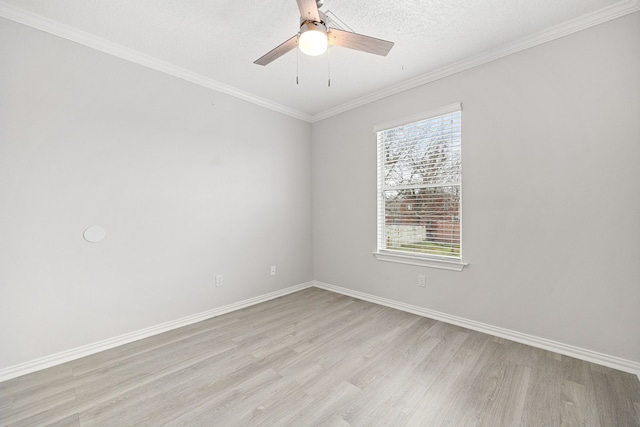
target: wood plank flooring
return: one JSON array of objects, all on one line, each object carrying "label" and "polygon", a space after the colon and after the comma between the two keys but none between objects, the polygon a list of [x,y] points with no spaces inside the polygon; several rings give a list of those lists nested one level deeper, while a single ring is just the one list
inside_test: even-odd
[{"label": "wood plank flooring", "polygon": [[319,289],[312,288],[15,379],[0,383],[0,426],[128,426],[132,425],[211,426],[610,426],[640,426],[640,383],[637,376]]}]

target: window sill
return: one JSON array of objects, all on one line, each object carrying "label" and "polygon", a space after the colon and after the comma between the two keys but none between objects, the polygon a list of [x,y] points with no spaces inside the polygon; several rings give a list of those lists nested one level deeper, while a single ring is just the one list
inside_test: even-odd
[{"label": "window sill", "polygon": [[462,271],[464,267],[468,265],[468,263],[457,261],[434,258],[430,258],[418,256],[400,254],[388,252],[374,252],[373,254],[377,260],[391,262],[413,265],[434,268],[443,269],[453,271]]}]

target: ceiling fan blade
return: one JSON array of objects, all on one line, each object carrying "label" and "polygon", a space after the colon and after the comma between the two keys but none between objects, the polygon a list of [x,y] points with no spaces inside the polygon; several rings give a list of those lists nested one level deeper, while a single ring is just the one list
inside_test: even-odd
[{"label": "ceiling fan blade", "polygon": [[328,33],[328,41],[329,45],[339,46],[378,55],[386,56],[395,43],[392,42],[342,30],[331,28]]},{"label": "ceiling fan blade", "polygon": [[297,0],[298,5],[301,17],[304,20],[310,20],[316,22],[321,22],[320,18],[318,8],[315,0]]},{"label": "ceiling fan blade", "polygon": [[253,63],[256,64],[265,66],[271,62],[277,59],[297,46],[299,37],[297,34],[292,37],[277,47],[273,49]]}]

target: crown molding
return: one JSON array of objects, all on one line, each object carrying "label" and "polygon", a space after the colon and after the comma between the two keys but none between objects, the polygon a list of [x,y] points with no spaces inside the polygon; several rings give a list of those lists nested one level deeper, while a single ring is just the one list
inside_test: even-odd
[{"label": "crown molding", "polygon": [[626,0],[541,31],[532,35],[509,43],[502,46],[440,68],[430,72],[391,86],[311,116],[311,122],[317,122],[330,117],[373,102],[438,80],[507,56],[571,34],[635,12],[640,11],[640,0]]},{"label": "crown molding", "polygon": [[249,102],[260,106],[307,122],[311,122],[311,115],[296,110],[257,96],[180,67],[118,44],[31,12],[16,7],[7,3],[0,1],[0,17],[46,32],[140,65],[184,80]]},{"label": "crown molding", "polygon": [[626,0],[547,29],[530,36],[440,68],[313,115],[302,112],[257,96],[134,50],[41,16],[24,10],[0,1],[0,16],[13,21],[41,30],[132,62],[173,76],[184,80],[304,121],[313,123],[376,101],[441,79],[527,49],[623,16],[640,11],[640,0]]}]

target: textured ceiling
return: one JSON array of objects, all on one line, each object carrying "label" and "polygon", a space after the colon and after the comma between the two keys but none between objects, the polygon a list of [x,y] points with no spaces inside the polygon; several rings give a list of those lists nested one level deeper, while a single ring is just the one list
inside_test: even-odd
[{"label": "textured ceiling", "polygon": [[[5,0],[0,3],[41,16],[198,74],[206,78],[267,100],[311,117],[409,80],[539,33],[548,29],[621,3],[609,0],[326,0],[322,11],[330,11],[356,32],[396,42],[388,57],[380,57],[338,47],[330,48],[330,62],[326,54],[319,57],[308,57],[294,50],[265,67],[253,64],[254,60],[297,33],[299,16],[295,0],[274,0],[259,2],[252,0]],[[326,85],[330,68],[331,86]],[[296,69],[300,80],[296,85]]]}]

